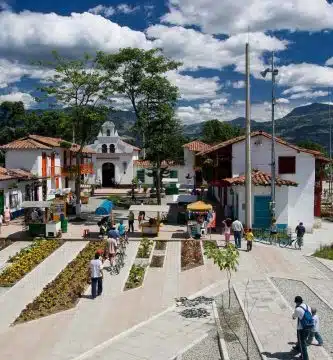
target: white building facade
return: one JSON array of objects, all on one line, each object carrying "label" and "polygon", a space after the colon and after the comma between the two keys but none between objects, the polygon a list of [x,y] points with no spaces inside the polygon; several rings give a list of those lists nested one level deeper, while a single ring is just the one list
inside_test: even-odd
[{"label": "white building facade", "polygon": [[104,187],[112,187],[116,185],[127,186],[131,184],[133,179],[135,176],[134,161],[138,159],[140,149],[125,142],[121,139],[117,131],[113,122],[107,121],[102,126],[97,138],[93,144],[88,146],[96,152],[93,156],[94,170],[94,176],[90,176],[90,183],[99,183]]}]

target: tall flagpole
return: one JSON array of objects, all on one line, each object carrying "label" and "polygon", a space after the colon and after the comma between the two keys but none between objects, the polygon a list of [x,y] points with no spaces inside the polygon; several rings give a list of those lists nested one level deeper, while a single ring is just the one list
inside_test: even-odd
[{"label": "tall flagpole", "polygon": [[245,155],[246,161],[245,168],[246,166],[245,181],[245,224],[247,228],[252,228],[252,181],[251,150],[251,117],[250,88],[250,67],[249,52],[250,48],[249,43],[246,43],[246,138]]}]

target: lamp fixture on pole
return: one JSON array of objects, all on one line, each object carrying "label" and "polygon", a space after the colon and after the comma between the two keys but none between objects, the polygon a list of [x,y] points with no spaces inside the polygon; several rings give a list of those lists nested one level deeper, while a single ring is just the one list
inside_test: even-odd
[{"label": "lamp fixture on pole", "polygon": [[266,69],[260,73],[265,78],[269,72],[271,75],[272,86],[271,99],[271,120],[272,124],[271,155],[271,211],[272,217],[274,220],[275,216],[276,194],[275,195],[276,179],[276,170],[275,147],[275,107],[276,103],[275,94],[275,79],[278,74],[278,69],[275,68],[274,61],[274,51],[271,58],[271,67]]}]

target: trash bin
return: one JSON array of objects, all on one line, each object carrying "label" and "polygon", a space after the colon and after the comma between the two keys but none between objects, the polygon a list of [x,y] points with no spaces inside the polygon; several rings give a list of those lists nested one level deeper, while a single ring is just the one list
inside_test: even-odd
[{"label": "trash bin", "polygon": [[65,219],[65,218],[61,220],[61,229],[62,233],[67,233],[68,229],[68,219]]}]

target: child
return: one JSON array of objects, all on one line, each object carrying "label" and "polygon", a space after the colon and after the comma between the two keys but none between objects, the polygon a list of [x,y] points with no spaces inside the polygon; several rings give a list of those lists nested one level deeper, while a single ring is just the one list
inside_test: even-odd
[{"label": "child", "polygon": [[227,219],[223,221],[223,225],[225,241],[225,245],[228,245],[230,241],[231,232],[231,228],[232,220],[228,218]]},{"label": "child", "polygon": [[245,238],[247,241],[247,250],[248,252],[252,250],[252,245],[254,238],[254,236],[252,232],[252,229],[247,229],[247,231],[245,233]]},{"label": "child", "polygon": [[311,346],[314,336],[318,343],[318,346],[322,346],[323,344],[323,340],[319,332],[319,319],[317,313],[316,315],[317,310],[314,308],[312,308],[312,314],[314,325],[310,332],[307,340],[307,344]]}]

